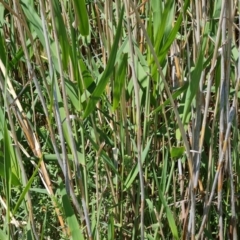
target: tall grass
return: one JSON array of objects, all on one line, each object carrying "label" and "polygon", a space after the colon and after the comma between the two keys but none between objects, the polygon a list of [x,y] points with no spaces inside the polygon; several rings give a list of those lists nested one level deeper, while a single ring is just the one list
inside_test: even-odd
[{"label": "tall grass", "polygon": [[1,90],[0,129],[0,168],[1,184],[0,203],[2,215],[0,222],[0,239],[238,239],[239,197],[239,176],[240,172],[239,155],[238,104],[239,96],[239,9],[236,1],[178,1],[170,0],[122,1],[118,0],[96,1],[42,1],[22,0],[0,1],[0,86]]}]

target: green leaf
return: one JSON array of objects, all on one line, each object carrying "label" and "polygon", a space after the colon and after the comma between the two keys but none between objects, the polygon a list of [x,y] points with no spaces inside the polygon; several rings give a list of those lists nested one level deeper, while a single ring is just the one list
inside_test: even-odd
[{"label": "green leaf", "polygon": [[114,218],[112,214],[111,215],[109,218],[108,225],[108,239],[110,240],[115,239],[114,234]]},{"label": "green leaf", "polygon": [[79,101],[81,102],[80,107],[81,105],[81,111],[84,107],[85,110],[87,104],[86,100],[90,97],[88,96],[93,93],[96,87],[96,85],[90,72],[82,59],[78,59],[78,63],[81,73],[78,73],[76,74],[81,76],[76,77],[76,79],[78,83],[78,99],[80,94],[80,96],[81,96]]},{"label": "green leaf", "polygon": [[48,191],[46,189],[38,188],[30,188],[31,193],[32,192],[36,192],[36,193],[49,195]]},{"label": "green leaf", "polygon": [[[56,161],[58,160],[56,154],[44,154],[44,160],[49,161]],[[80,164],[84,165],[85,161],[84,160],[84,156],[81,152],[77,151],[77,155],[80,162]],[[68,160],[73,161],[74,157],[72,154],[67,154],[67,156]],[[60,154],[61,158],[63,157],[63,154]]]},{"label": "green leaf", "polygon": [[169,179],[169,173],[168,169],[169,163],[169,153],[168,149],[163,149],[163,158],[164,156],[163,162],[164,160],[163,165],[160,184],[160,190],[165,193],[166,191],[167,180]]},{"label": "green leaf", "polygon": [[168,206],[164,196],[163,195],[161,191],[159,191],[159,196],[162,203],[164,207],[164,209],[166,213],[167,218],[171,231],[173,235],[174,239],[179,239],[178,234],[178,232],[176,224],[172,213],[169,207]]},{"label": "green leaf", "polygon": [[[139,171],[138,164],[136,164],[131,171],[128,176],[124,184],[124,191],[128,189],[136,178],[138,174]],[[143,152],[142,153],[142,164],[143,164],[149,151],[151,144],[152,136],[151,138],[148,142]]]},{"label": "green leaf", "polygon": [[[11,156],[13,152],[11,139],[9,133],[7,126],[5,112],[2,111],[2,108],[0,108],[0,130],[3,134],[3,141],[1,141],[1,147],[3,150],[3,163],[4,177],[5,175],[3,187],[4,191],[4,194],[6,198],[6,204],[7,208],[6,210],[5,221],[7,225],[8,229],[7,231],[10,232],[10,225],[9,227],[10,219],[10,209],[11,195],[12,175],[12,170],[11,172],[12,164],[12,158]],[[6,100],[6,95],[7,94],[3,93],[5,98]]]},{"label": "green leaf", "polygon": [[222,5],[222,1],[220,0],[216,0],[215,2],[214,0],[214,5],[213,18],[219,18],[220,16],[221,9]]},{"label": "green leaf", "polygon": [[[20,184],[20,182],[18,178],[15,174],[15,172],[14,174],[12,170],[11,175],[11,182],[13,186],[19,186]],[[0,176],[4,178],[5,178],[4,169],[4,164],[0,162]]]},{"label": "green leaf", "polygon": [[7,234],[2,230],[0,228],[0,240],[2,240],[9,239]]},{"label": "green leaf", "polygon": [[85,0],[74,0],[74,2],[76,13],[78,18],[79,30],[81,34],[81,35],[85,36],[89,35],[89,23],[88,14],[86,8]]},{"label": "green leaf", "polygon": [[103,92],[113,71],[115,64],[118,48],[118,44],[121,36],[122,28],[122,22],[124,10],[124,8],[122,8],[121,14],[116,34],[113,45],[111,51],[109,59],[105,70],[102,76],[89,101],[83,117],[85,118],[94,110],[95,106]]},{"label": "green leaf", "polygon": [[46,226],[47,224],[46,225],[47,221],[47,217],[48,209],[46,209],[44,219],[42,226],[42,232],[41,230],[40,240],[43,240],[44,239]]},{"label": "green leaf", "polygon": [[1,59],[4,65],[6,64],[6,58],[5,47],[4,42],[2,36],[2,34],[0,34],[0,45]]},{"label": "green leaf", "polygon": [[[166,37],[169,33],[169,31],[172,26],[172,20],[173,22],[175,3],[171,0],[165,4],[165,6],[164,10],[162,14],[160,12],[161,20],[158,25],[159,26],[156,26],[158,29],[155,34],[155,50],[157,54],[160,53],[161,48],[161,44],[165,35]],[[164,45],[165,47],[165,42]],[[168,39],[167,37],[166,39]]]},{"label": "green leaf", "polygon": [[53,7],[54,11],[55,21],[57,33],[61,47],[62,51],[62,61],[64,69],[67,69],[69,56],[69,50],[70,52],[69,44],[68,42],[69,42],[66,31],[66,28],[64,27],[64,23],[59,5],[59,1],[55,0],[51,2],[53,2]]},{"label": "green leaf", "polygon": [[203,55],[204,51],[202,50],[205,50],[201,48],[201,49],[199,52],[199,54],[196,65],[194,69],[191,74],[191,81],[190,81],[186,95],[186,98],[184,106],[183,119],[183,124],[187,123],[186,122],[187,117],[192,101],[196,94],[199,87],[199,83],[200,81],[201,75],[203,68],[203,61],[204,57]]},{"label": "green leaf", "polygon": [[77,84],[70,81],[66,79],[65,80],[65,85],[67,94],[76,111],[80,111],[80,105],[78,96],[77,91]]},{"label": "green leaf", "polygon": [[91,93],[94,91],[90,91],[93,89],[94,90],[96,86],[95,87],[95,83],[91,75],[91,74],[87,68],[83,60],[81,59],[79,60],[79,64],[81,71],[81,72],[83,83],[83,87],[81,82],[81,90],[89,89],[87,90]]},{"label": "green leaf", "polygon": [[119,68],[118,69],[116,79],[114,83],[113,96],[113,109],[114,111],[117,107],[119,103],[123,87],[124,87],[125,80],[126,74],[128,54],[124,54],[121,59]]},{"label": "green leaf", "polygon": [[84,240],[83,234],[81,230],[75,214],[69,199],[64,186],[61,180],[60,181],[60,189],[61,189],[60,193],[62,197],[62,201],[64,212],[65,218],[68,226],[70,230],[71,239],[74,240]]},{"label": "green leaf", "polygon": [[172,158],[180,158],[183,154],[185,150],[185,147],[172,147],[170,153]]},{"label": "green leaf", "polygon": [[149,25],[152,27],[154,34],[154,39],[156,39],[156,37],[160,24],[161,24],[163,4],[165,4],[161,1],[157,0],[153,0],[149,3],[151,3],[152,17],[152,21],[149,21]]},{"label": "green leaf", "polygon": [[13,213],[14,214],[16,213],[23,200],[24,200],[26,195],[30,188],[33,181],[34,181],[35,177],[37,174],[42,160],[39,160],[39,162],[36,168],[33,173],[33,174],[29,180],[27,184],[21,194],[14,208]]},{"label": "green leaf", "polygon": [[[189,85],[189,84],[187,81],[185,84],[174,92],[173,92],[172,96],[173,100],[174,100],[187,90],[187,89]],[[170,99],[168,98],[165,102],[154,110],[151,114],[154,114],[162,110],[162,107],[164,107],[170,104]]]},{"label": "green leaf", "polygon": [[153,168],[153,172],[156,184],[157,184],[158,194],[162,204],[166,213],[167,218],[169,225],[170,228],[174,239],[179,239],[177,227],[172,213],[170,209],[160,188],[159,185],[156,173],[156,172]]},{"label": "green leaf", "polygon": [[43,33],[42,24],[41,20],[37,13],[33,7],[32,4],[27,3],[27,2],[25,3],[21,1],[20,0],[21,5],[30,26],[34,29],[38,37],[38,38],[42,44],[45,50],[46,48],[46,46],[44,37]]},{"label": "green leaf", "polygon": [[[167,41],[164,44],[162,49],[161,50],[160,56],[161,54],[162,56],[162,53],[167,51],[171,45],[172,43],[175,39],[177,33],[182,23],[183,16],[182,12],[181,12],[172,30],[168,36],[166,37]],[[186,10],[189,5],[190,0],[186,0],[182,11],[185,13]]]},{"label": "green leaf", "polygon": [[[102,150],[100,155],[104,162],[110,169],[112,169],[115,174],[118,174],[118,170],[114,164],[113,164],[112,160],[104,150]],[[94,140],[87,132],[87,131],[84,130],[84,133],[87,138],[91,143],[94,149],[97,151],[99,150],[99,146]]]},{"label": "green leaf", "polygon": [[[159,30],[161,34],[156,44],[155,45],[155,49],[158,48],[156,49],[160,48],[158,46],[161,46],[160,51],[158,54],[160,63],[161,65],[164,60],[165,62],[166,55],[171,45],[176,38],[177,33],[182,23],[183,15],[183,13],[181,12],[174,26],[169,34],[168,33],[168,29],[162,29],[161,26]],[[182,12],[183,10],[184,14],[187,9],[190,0],[186,0]],[[160,45],[159,40],[161,43],[161,37],[163,30],[165,35],[166,34],[164,38],[165,41]],[[150,66],[153,61],[153,57],[150,64]],[[155,68],[154,73],[156,70],[156,65]]]}]

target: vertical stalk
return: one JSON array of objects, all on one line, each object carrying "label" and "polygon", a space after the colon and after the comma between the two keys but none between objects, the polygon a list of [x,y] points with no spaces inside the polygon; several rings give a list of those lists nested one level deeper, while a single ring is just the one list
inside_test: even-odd
[{"label": "vertical stalk", "polygon": [[[197,162],[197,155],[200,153],[198,152],[199,146],[199,142],[201,115],[201,95],[200,88],[199,88],[196,95],[196,112],[192,107],[193,117],[194,115],[192,122],[193,129],[192,134],[193,134],[192,139],[193,144],[192,145],[192,149],[194,150],[193,155],[193,176],[194,182],[197,175],[198,177],[199,167],[199,162]],[[200,48],[201,50],[200,43],[200,16],[199,1],[195,0],[195,4],[193,6],[195,7],[196,23],[196,28],[194,32],[195,33],[194,44],[193,46],[195,54],[195,59],[194,59],[195,63],[198,56]],[[196,208],[196,193],[197,192],[192,189],[194,191],[190,191],[191,196],[191,200],[190,217],[191,221],[189,221],[188,233],[192,232],[191,233],[191,239],[194,239],[195,233],[195,222],[196,216],[195,218],[196,211],[195,206]],[[203,81],[203,77],[204,75],[202,73],[201,79],[199,85],[200,83],[200,86]],[[194,79],[190,79],[190,81],[194,81]]]},{"label": "vertical stalk", "polygon": [[[226,62],[226,42],[225,44],[226,38],[226,16],[227,18],[226,8],[225,8],[223,20],[222,25],[222,46],[221,67],[221,73],[220,94],[220,104],[219,108],[220,112],[219,137],[219,157],[220,157],[223,151],[222,146],[223,148],[223,144],[226,128],[226,106],[227,102],[226,89]],[[219,172],[218,185],[218,203],[219,223],[219,240],[223,240],[223,231],[222,200],[222,195],[223,175],[223,169]],[[225,2],[225,6],[227,7],[227,5]]]},{"label": "vertical stalk", "polygon": [[141,231],[141,239],[143,240],[144,238],[144,203],[145,199],[144,188],[144,182],[142,166],[141,155],[141,147],[142,149],[141,143],[142,139],[141,138],[141,120],[139,91],[139,87],[137,78],[136,73],[134,55],[134,48],[132,43],[133,39],[132,34],[130,22],[130,17],[129,10],[130,12],[129,3],[125,0],[124,1],[125,7],[127,15],[127,29],[129,36],[129,44],[130,50],[131,64],[134,88],[135,95],[136,109],[136,114],[135,112],[136,117],[136,121],[137,141],[137,153],[138,151],[137,157],[138,161],[139,177],[140,182],[141,200],[141,205],[140,209],[141,221],[140,225]]}]

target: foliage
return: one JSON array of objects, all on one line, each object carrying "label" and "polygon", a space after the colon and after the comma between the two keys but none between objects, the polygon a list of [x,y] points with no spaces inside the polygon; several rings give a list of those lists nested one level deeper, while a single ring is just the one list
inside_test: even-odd
[{"label": "foliage", "polygon": [[0,1],[0,86],[1,90],[0,127],[0,202],[2,217],[0,221],[0,239],[197,239],[236,239],[240,233],[236,223],[239,216],[239,176],[240,172],[239,157],[238,102],[239,96],[239,39],[238,7],[231,1],[176,1],[172,0],[116,1],[46,1],[40,0]]}]

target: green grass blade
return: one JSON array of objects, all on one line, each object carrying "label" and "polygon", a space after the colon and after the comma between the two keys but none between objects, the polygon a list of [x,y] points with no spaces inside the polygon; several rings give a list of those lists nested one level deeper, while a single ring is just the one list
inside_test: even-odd
[{"label": "green grass blade", "polygon": [[[168,40],[164,43],[162,50],[161,48],[161,52],[160,55],[164,55],[162,53],[167,51],[174,40],[176,36],[177,32],[179,29],[182,23],[183,17],[182,12],[181,12],[172,30],[169,35],[168,35],[166,39]],[[183,8],[183,12],[185,13],[189,5],[190,0],[186,0]]]},{"label": "green grass blade", "polygon": [[70,47],[68,36],[67,38],[66,28],[64,27],[64,23],[59,5],[59,1],[54,0],[53,2],[53,6],[57,33],[61,47],[62,51],[62,61],[64,69],[66,70],[68,65],[69,53],[70,50],[69,45]]},{"label": "green grass blade", "polygon": [[61,191],[60,191],[62,198],[62,203],[64,211],[65,218],[68,226],[70,230],[70,235],[72,240],[84,240],[83,234],[81,230],[80,229],[79,224],[77,220],[77,218],[74,212],[70,202],[65,188],[62,182],[61,181],[60,186]]},{"label": "green grass blade", "polygon": [[30,189],[33,182],[35,178],[35,177],[37,174],[42,160],[39,160],[39,162],[31,177],[28,182],[21,194],[14,208],[13,213],[14,214],[16,213],[19,208],[19,207],[25,198],[26,195],[29,190]]},{"label": "green grass blade", "polygon": [[109,219],[108,226],[108,239],[110,240],[115,239],[114,234],[114,219],[112,213]]},{"label": "green grass blade", "polygon": [[[168,28],[166,29],[161,29],[165,26],[160,27],[159,30],[161,34],[160,33],[160,38],[159,36],[155,45],[156,50],[159,49],[158,55],[160,64],[161,64],[165,61],[166,57],[166,55],[171,45],[176,38],[176,36],[180,27],[182,23],[183,17],[183,13],[181,12],[174,26],[170,32],[169,34]],[[185,12],[186,11],[190,1],[188,0],[186,0],[183,9],[184,14]],[[159,45],[162,40],[163,34],[166,34],[164,40],[163,44]],[[154,73],[156,72],[156,68],[155,66]],[[151,64],[153,61],[153,59],[151,59]],[[159,48],[159,47],[161,46],[161,48]]]},{"label": "green grass blade", "polygon": [[77,88],[76,84],[66,79],[65,78],[65,83],[67,95],[68,95],[69,99],[74,107],[74,108],[76,111],[80,111],[80,108],[79,97],[77,93]]},{"label": "green grass blade", "polygon": [[[17,176],[13,171],[12,169],[11,172],[11,184],[14,186],[19,186],[20,184],[19,178]],[[0,175],[3,179],[6,178],[4,171],[4,164],[0,156]]]},{"label": "green grass blade", "polygon": [[168,165],[169,167],[169,153],[168,149],[164,148],[163,151],[163,164],[161,177],[160,186],[160,190],[164,193],[166,193],[166,187],[167,181],[169,178]]},{"label": "green grass blade", "polygon": [[41,233],[40,240],[44,240],[44,235],[47,221],[47,212],[48,212],[46,208],[44,220],[42,225],[42,229]]},{"label": "green grass blade", "polygon": [[77,16],[79,21],[79,30],[81,34],[81,35],[85,36],[89,35],[89,23],[88,14],[86,8],[85,0],[74,0],[75,7]]},{"label": "green grass blade", "polygon": [[4,240],[8,239],[8,235],[2,230],[0,228],[0,239],[2,240]]},{"label": "green grass blade", "polygon": [[31,4],[28,4],[28,2],[21,2],[21,5],[26,17],[27,18],[30,25],[35,31],[36,32],[39,39],[44,48],[46,48],[44,36],[42,26],[41,20],[39,16]]},{"label": "green grass blade", "polygon": [[[2,34],[0,34],[0,45],[1,59],[5,66],[6,61],[6,57],[5,50],[4,42],[2,36]],[[0,8],[1,9],[1,5]],[[1,11],[0,12],[1,14]]]},{"label": "green grass blade", "polygon": [[[161,46],[162,40],[163,42],[164,35],[167,36],[171,27],[173,18],[174,16],[174,11],[175,5],[173,1],[167,1],[167,4],[166,2],[165,7],[161,18],[160,25],[158,25],[158,29],[156,34],[155,35],[156,39],[155,40],[155,49],[156,53],[160,53]],[[165,42],[164,45],[165,47]]]},{"label": "green grass blade", "polygon": [[[125,179],[124,187],[126,191],[132,184],[136,178],[138,174],[139,170],[137,163],[132,169],[129,174],[126,180]],[[143,164],[145,160],[150,149],[151,144],[152,140],[152,138],[151,138],[146,145],[146,146],[142,153],[142,164]]]},{"label": "green grass blade", "polygon": [[87,68],[83,60],[81,58],[79,61],[79,66],[80,66],[83,83],[83,85],[81,81],[79,82],[81,91],[87,89],[90,93],[94,93],[93,92],[96,86],[94,81],[91,75],[91,74]]},{"label": "green grass blade", "polygon": [[186,122],[187,117],[189,113],[190,106],[196,94],[199,87],[199,83],[200,81],[201,75],[203,68],[203,61],[204,57],[203,54],[204,52],[202,48],[200,52],[199,51],[199,56],[195,67],[191,74],[191,81],[190,81],[186,95],[186,99],[184,105],[183,120],[183,124],[187,123]]},{"label": "green grass blade", "polygon": [[121,36],[122,28],[122,22],[123,18],[124,8],[122,8],[121,14],[115,38],[111,51],[109,59],[105,70],[102,76],[89,101],[86,109],[84,113],[84,118],[85,118],[94,110],[95,106],[95,105],[98,101],[106,86],[109,78],[113,71],[116,59],[118,48],[118,44]]},{"label": "green grass blade", "polygon": [[[11,154],[12,147],[11,138],[10,138],[6,123],[6,117],[3,112],[1,108],[0,111],[0,122],[1,120],[0,130],[3,134],[3,152],[4,178],[5,176],[4,181],[3,188],[6,199],[6,207],[7,205],[5,220],[6,225],[8,229],[9,234],[10,232],[10,212],[11,192],[11,184],[12,180],[11,175],[12,177],[11,170],[11,165],[12,161]],[[10,234],[9,237],[6,239],[10,239]]]},{"label": "green grass blade", "polygon": [[[177,97],[178,97],[183,93],[186,91],[187,91],[189,84],[187,81],[185,84],[174,92],[173,92],[172,96],[173,100],[177,99]],[[160,111],[162,110],[162,108],[168,105],[170,105],[170,100],[168,97],[168,99],[164,101],[164,103],[155,109],[154,110],[151,114],[155,114]]]},{"label": "green grass blade", "polygon": [[172,158],[178,159],[178,158],[182,157],[183,153],[184,155],[185,147],[172,147],[170,151],[171,157]]},{"label": "green grass blade", "polygon": [[176,239],[179,239],[177,227],[175,223],[174,217],[169,207],[168,206],[166,201],[162,193],[163,192],[159,192],[159,196],[164,207],[164,209],[166,212],[167,219],[173,236],[175,240]]},{"label": "green grass blade", "polygon": [[116,79],[114,83],[113,96],[113,110],[115,110],[118,106],[120,99],[126,76],[127,63],[128,55],[129,54],[124,54],[121,59],[119,68],[118,69]]},{"label": "green grass blade", "polygon": [[169,207],[168,206],[164,196],[162,192],[158,183],[158,182],[155,170],[153,168],[153,170],[155,181],[158,187],[158,191],[159,197],[166,213],[167,218],[169,225],[170,228],[174,239],[179,239],[177,227],[172,213]]},{"label": "green grass blade", "polygon": [[154,35],[153,39],[156,39],[157,37],[158,30],[161,23],[163,7],[163,2],[156,0],[152,0],[151,3],[151,8],[152,10],[150,16],[152,17],[152,21],[149,22],[148,26],[151,25],[152,25],[152,30],[153,28]]}]

